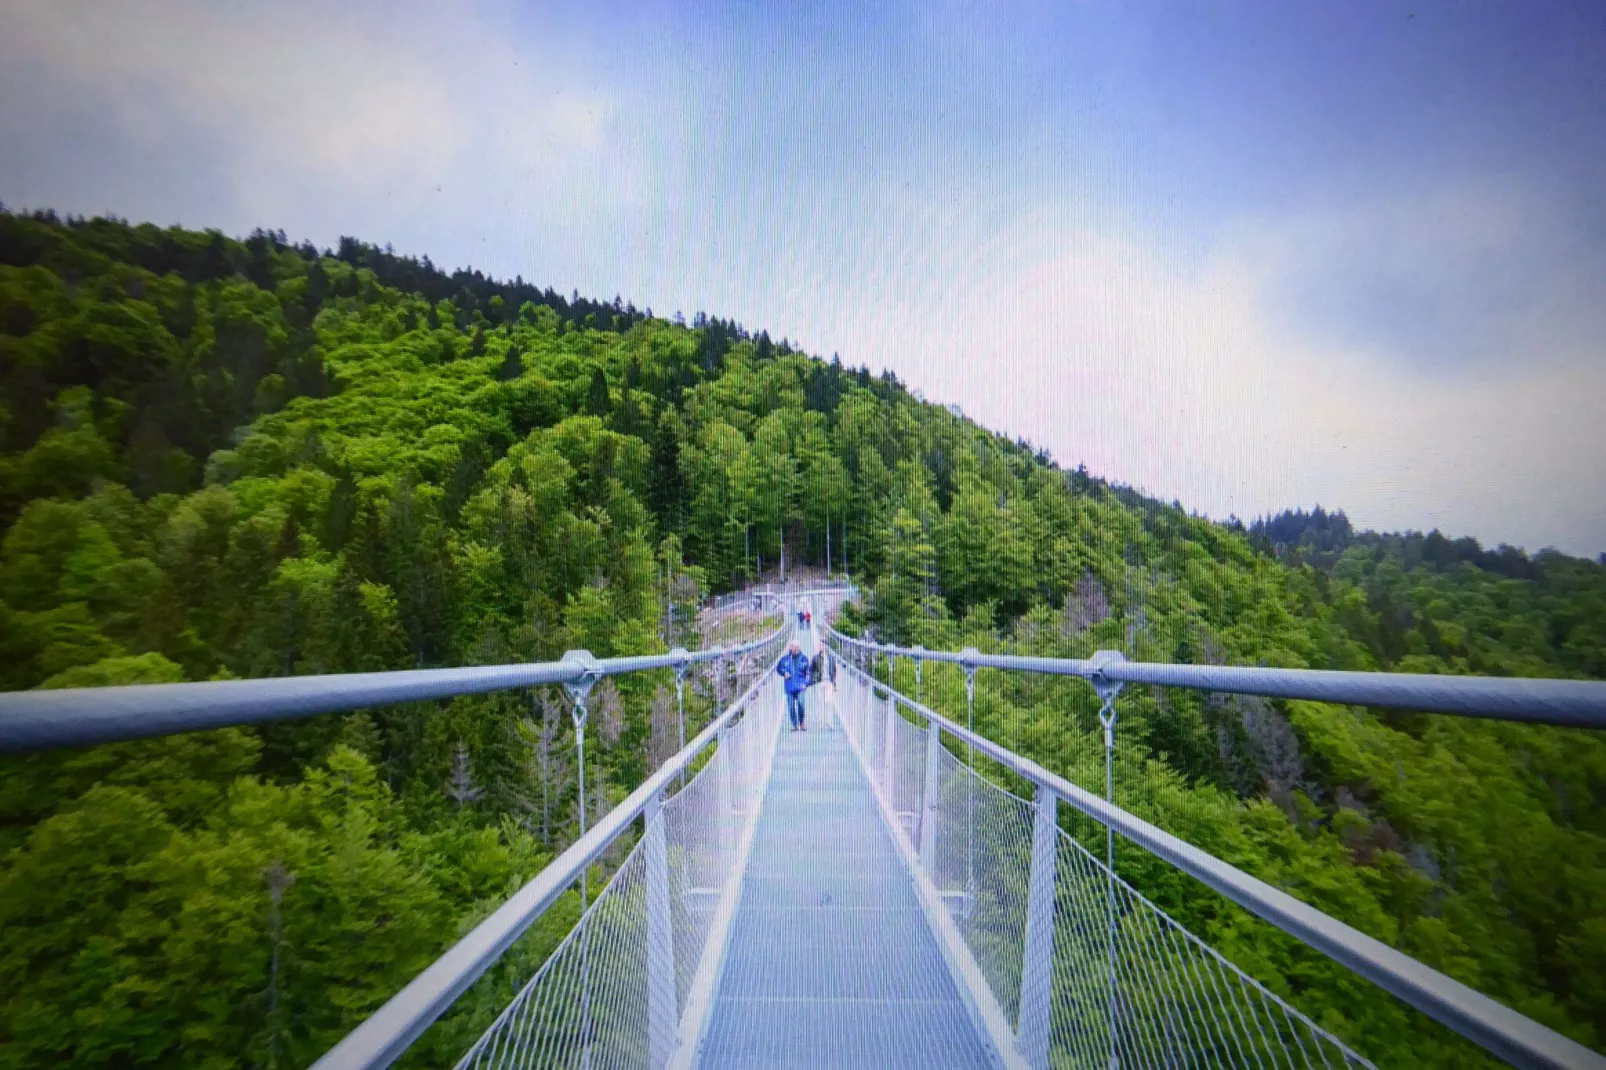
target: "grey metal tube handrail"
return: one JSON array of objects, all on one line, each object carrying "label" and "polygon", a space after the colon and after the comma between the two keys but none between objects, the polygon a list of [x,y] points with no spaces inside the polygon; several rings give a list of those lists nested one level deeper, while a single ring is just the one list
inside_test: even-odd
[{"label": "grey metal tube handrail", "polygon": [[760,599],[770,598],[783,599],[791,599],[811,596],[850,593],[856,593],[858,589],[854,584],[841,584],[832,586],[808,588],[773,590],[754,589],[745,596]]},{"label": "grey metal tube handrail", "polygon": [[1062,659],[1028,656],[935,651],[874,643],[846,636],[832,629],[832,634],[851,645],[889,655],[973,667],[1072,676],[1103,682],[1160,685],[1284,698],[1475,716],[1568,727],[1606,728],[1606,682],[1577,680],[1440,675],[1133,662],[1109,651],[1091,659]]},{"label": "grey metal tube handrail", "polygon": [[576,681],[588,675],[597,677],[701,663],[746,654],[778,639],[789,625],[784,621],[774,633],[746,644],[691,652],[680,650],[662,655],[594,659],[584,652],[560,662],[166,684],[135,685],[0,693],[0,753],[110,742],[408,702]]},{"label": "grey metal tube handrail", "polygon": [[[746,706],[774,669],[772,665],[730,706],[594,826],[495,911],[316,1062],[312,1070],[376,1070],[390,1065],[549,908],[645,809],[652,798],[663,792]],[[761,642],[775,642],[786,631],[785,627]]]},{"label": "grey metal tube handrail", "polygon": [[[841,668],[864,677],[894,700],[1034,784],[1051,791],[1060,799],[1276,926],[1515,1066],[1553,1070],[1606,1070],[1606,1058],[1459,982],[1419,962],[1152,825],[874,679],[845,662]],[[851,644],[867,646],[846,636],[825,625],[828,635]]]}]

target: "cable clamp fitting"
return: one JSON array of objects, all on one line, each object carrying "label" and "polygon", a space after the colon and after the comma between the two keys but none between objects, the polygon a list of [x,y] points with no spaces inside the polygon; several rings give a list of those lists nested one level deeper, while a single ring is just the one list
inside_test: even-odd
[{"label": "cable clamp fitting", "polygon": [[602,675],[602,667],[595,657],[587,650],[570,650],[562,656],[559,663],[576,665],[581,671],[580,675],[563,683],[564,687],[574,705],[572,716],[576,729],[583,727],[587,719],[587,698]]}]

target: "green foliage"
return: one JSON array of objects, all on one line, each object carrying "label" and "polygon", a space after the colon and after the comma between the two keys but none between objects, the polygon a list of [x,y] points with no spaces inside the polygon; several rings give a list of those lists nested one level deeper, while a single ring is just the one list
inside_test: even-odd
[{"label": "green foliage", "polygon": [[[241,243],[214,233],[0,214],[0,686],[65,687],[508,662],[585,648],[600,656],[690,646],[692,608],[703,596],[797,564],[850,572],[870,595],[851,624],[895,641],[1082,657],[1100,648],[1156,660],[1525,675],[1606,675],[1606,567],[1548,552],[1530,559],[1438,537],[1357,535],[1325,514],[1244,531],[1141,498],[914,398],[893,378],[820,362],[701,313],[691,325],[396,256],[346,238],[330,253],[259,231]],[[0,1066],[306,1065],[568,842],[576,825],[569,718],[555,695],[497,694],[7,760],[0,779]],[[1606,741],[1579,732],[1132,689],[1121,699],[1115,763],[1117,802],[1311,903],[1585,1041],[1605,1035]],[[1329,1028],[1396,1065],[1465,1063],[1466,1052],[1385,995],[1142,854],[1122,848],[1122,874],[1214,945]],[[1103,758],[1091,692],[1071,680],[982,674],[976,727],[1091,789],[1103,790]],[[608,694],[587,776],[604,808],[663,757],[667,677],[623,680]],[[571,922],[579,905],[565,900],[409,1056],[414,1065],[449,1065]],[[960,674],[927,667],[927,700],[963,707]]]}]

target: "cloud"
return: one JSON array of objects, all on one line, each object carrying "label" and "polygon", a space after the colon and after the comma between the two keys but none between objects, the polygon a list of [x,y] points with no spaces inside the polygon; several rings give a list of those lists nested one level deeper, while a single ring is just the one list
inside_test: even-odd
[{"label": "cloud", "polygon": [[71,4],[29,3],[15,5],[7,16],[8,31],[27,52],[80,82],[137,133],[153,136],[172,123],[194,123],[243,147],[261,146],[255,158],[282,151],[330,178],[359,179],[363,168],[407,166],[423,151],[452,151],[459,136],[436,74],[410,64],[404,50],[378,41],[337,11],[321,19],[313,11],[292,5],[258,10],[180,2],[151,7],[108,5],[89,18]]},{"label": "cloud", "polygon": [[183,143],[199,158],[224,160],[235,203],[263,216],[297,211],[322,191],[342,201],[379,197],[401,211],[415,211],[440,188],[460,197],[468,190],[482,191],[485,170],[557,184],[599,144],[610,110],[606,98],[584,89],[558,59],[526,44],[517,48],[471,8],[373,4],[325,5],[290,1],[255,7],[188,0],[99,6],[89,19],[78,6],[38,0],[12,0],[0,8],[7,52],[43,70],[85,109],[111,109],[122,131],[135,143]]},{"label": "cloud", "polygon": [[[1022,222],[970,259],[952,307],[900,310],[897,320],[930,325],[915,333],[868,321],[857,325],[864,342],[848,351],[874,350],[934,400],[955,402],[992,428],[1027,436],[1062,459],[1214,515],[1249,517],[1299,503],[1345,507],[1362,526],[1429,529],[1593,555],[1606,546],[1606,473],[1598,463],[1606,419],[1606,364],[1598,337],[1540,360],[1493,363],[1451,374],[1398,361],[1394,353],[1344,343],[1296,326],[1275,301],[1281,279],[1260,256],[1266,242],[1253,233],[1191,262],[1152,244],[1037,219]],[[1518,345],[1537,346],[1519,315],[1513,328]],[[1305,265],[1283,261],[1277,270],[1305,270]]]},{"label": "cloud", "polygon": [[1583,346],[1606,340],[1606,309],[1598,298],[1606,288],[1606,256],[1587,239],[1589,227],[1531,185],[1524,187],[1468,178],[1453,181],[1441,175],[1436,185],[1416,193],[1281,213],[1276,219],[1257,222],[1247,236],[1268,295],[1289,323],[1392,358],[1411,367],[1444,373],[1502,363],[1567,362]]},{"label": "cloud", "polygon": [[[96,7],[0,0],[0,84],[30,87],[43,122],[0,104],[17,152],[0,175],[37,175],[22,202],[243,230],[265,224],[325,243],[347,232],[435,258],[669,311],[705,309],[873,368],[889,367],[927,396],[1094,471],[1222,518],[1321,502],[1370,527],[1429,529],[1591,554],[1606,550],[1606,466],[1600,465],[1606,377],[1602,260],[1579,235],[1592,233],[1529,190],[1468,174],[1440,174],[1410,191],[1279,208],[1276,215],[1202,215],[1167,184],[1145,179],[1142,154],[1100,156],[1069,135],[1024,133],[998,85],[984,107],[963,110],[970,82],[921,105],[947,71],[922,64],[867,37],[813,65],[805,49],[737,56],[719,32],[698,52],[686,29],[610,20],[606,41],[493,3],[447,9],[409,4],[316,7],[294,0],[262,9],[188,1]],[[112,117],[114,139],[62,135],[83,116]],[[169,185],[145,158],[166,157],[204,177]],[[55,197],[67,188],[95,193],[88,205]]]}]

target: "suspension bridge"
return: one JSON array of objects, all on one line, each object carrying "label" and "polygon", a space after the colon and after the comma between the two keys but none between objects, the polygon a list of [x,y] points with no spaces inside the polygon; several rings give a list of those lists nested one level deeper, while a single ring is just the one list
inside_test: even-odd
[{"label": "suspension bridge", "polygon": [[[1126,683],[1170,686],[1606,728],[1606,683],[1131,663],[1111,651],[1075,661],[874,645],[836,632],[828,623],[850,586],[772,594],[783,625],[756,642],[693,652],[599,660],[582,651],[545,664],[0,694],[0,752],[22,752],[518,687],[561,684],[571,695],[582,772],[588,694],[603,676],[673,669],[682,707],[680,750],[544,870],[317,1062],[325,1070],[389,1066],[564,894],[579,885],[586,909],[573,929],[461,1058],[459,1067],[928,1067],[1370,1066],[1389,1038],[1369,1037],[1352,1048],[1191,933],[1118,873],[1113,848],[1118,835],[1515,1066],[1606,1069],[1605,1058],[1122,810],[1103,797],[1075,785],[874,678],[876,659],[955,663],[964,670],[971,699],[978,669],[1079,676],[1097,691],[1107,756],[1116,730],[1116,699]],[[753,682],[689,742],[685,738],[683,684],[694,665],[746,665]],[[821,686],[810,689],[805,731],[789,731],[775,659],[793,637],[828,668]],[[1060,816],[1077,812],[1106,829],[1102,853],[1067,833]],[[585,875],[607,852],[629,848],[593,899]],[[975,756],[1009,773],[1009,786],[983,775]],[[813,625],[795,624],[791,609],[812,606]]]}]

